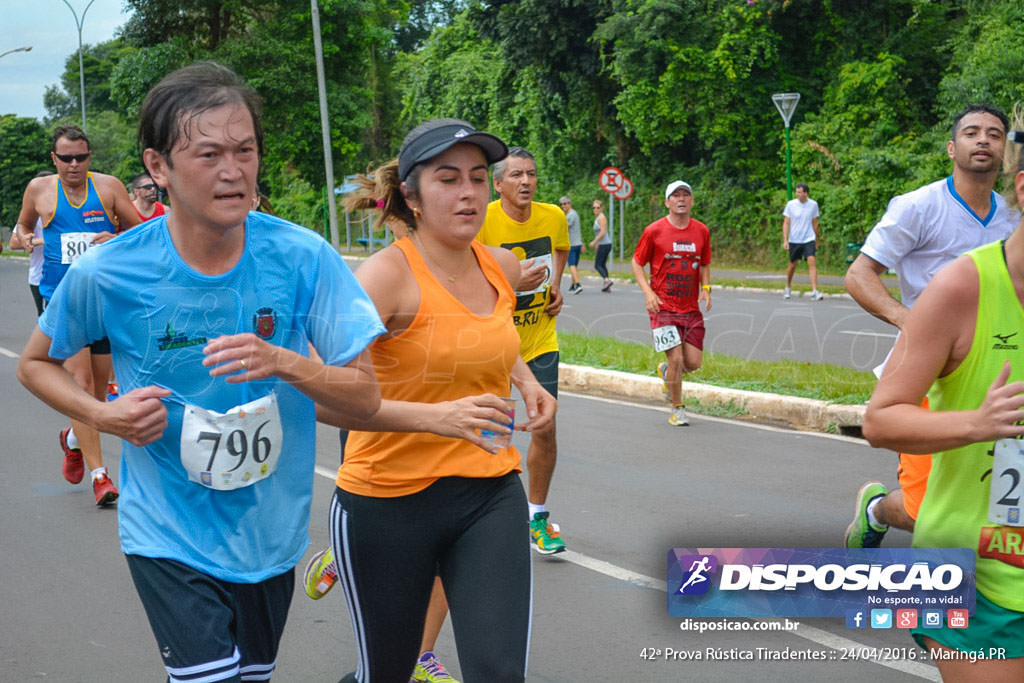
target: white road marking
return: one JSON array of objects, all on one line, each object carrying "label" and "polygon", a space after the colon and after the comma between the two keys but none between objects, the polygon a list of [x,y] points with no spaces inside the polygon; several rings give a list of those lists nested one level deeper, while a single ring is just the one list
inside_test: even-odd
[{"label": "white road marking", "polygon": [[6,356],[10,358],[15,358],[15,359],[19,358],[19,354],[12,351],[3,347],[0,347],[0,355]]},{"label": "white road marking", "polygon": [[[640,587],[667,592],[666,580],[653,578],[583,554],[575,551],[567,550],[558,554],[557,558],[621,581]],[[835,650],[854,650],[871,647],[861,643],[806,624],[802,622],[795,631],[778,631],[774,633],[788,633]],[[910,661],[873,659],[867,661],[929,681],[942,682],[938,669],[923,663]],[[801,432],[722,418],[690,415],[691,419],[722,422],[756,429],[842,440],[867,446],[863,440],[840,436],[810,432]],[[560,395],[569,395],[575,397],[640,408],[669,412],[669,409],[618,400],[560,391]],[[315,469],[316,474],[334,482],[338,471],[317,465]]]}]

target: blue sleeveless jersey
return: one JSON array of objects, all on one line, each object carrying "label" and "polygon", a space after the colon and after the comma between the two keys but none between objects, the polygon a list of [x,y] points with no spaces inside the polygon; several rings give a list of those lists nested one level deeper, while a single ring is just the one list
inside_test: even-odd
[{"label": "blue sleeveless jersey", "polygon": [[51,220],[44,225],[43,272],[39,287],[41,295],[47,300],[51,298],[56,287],[63,278],[71,263],[90,246],[86,239],[77,240],[72,237],[77,233],[116,232],[116,225],[108,214],[94,185],[92,173],[87,173],[87,193],[84,202],[78,206],[73,205],[66,194],[59,178],[57,179],[55,209]]}]

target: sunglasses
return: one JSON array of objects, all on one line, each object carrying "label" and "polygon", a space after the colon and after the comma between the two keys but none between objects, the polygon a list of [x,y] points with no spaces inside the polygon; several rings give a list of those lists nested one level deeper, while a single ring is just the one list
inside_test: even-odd
[{"label": "sunglasses", "polygon": [[54,156],[61,161],[65,163],[79,162],[80,163],[84,162],[91,156],[91,152],[86,153],[69,155],[54,153]]}]

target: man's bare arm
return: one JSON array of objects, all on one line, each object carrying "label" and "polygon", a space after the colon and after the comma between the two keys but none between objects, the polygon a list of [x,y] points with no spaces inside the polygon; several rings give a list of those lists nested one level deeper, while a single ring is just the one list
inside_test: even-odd
[{"label": "man's bare arm", "polygon": [[889,293],[881,279],[881,275],[887,270],[886,266],[861,253],[851,265],[846,274],[844,282],[847,290],[857,303],[866,311],[876,317],[902,330],[909,310]]}]

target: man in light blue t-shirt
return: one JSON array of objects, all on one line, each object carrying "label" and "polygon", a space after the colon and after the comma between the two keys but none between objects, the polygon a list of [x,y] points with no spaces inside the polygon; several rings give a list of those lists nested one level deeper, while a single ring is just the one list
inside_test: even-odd
[{"label": "man in light blue t-shirt", "polygon": [[[294,586],[294,568],[306,549],[315,455],[315,401],[361,419],[375,414],[381,400],[366,346],[384,330],[374,306],[336,252],[317,233],[270,216],[250,212],[263,146],[258,96],[227,68],[207,61],[173,72],[149,92],[139,117],[144,162],[154,181],[168,192],[175,210],[92,249],[75,262],[54,293],[19,363],[19,380],[57,410],[123,439],[119,517],[121,546],[159,647],[169,680],[270,679]],[[59,363],[86,344],[108,336],[122,395],[108,404],[82,391]]]}]

